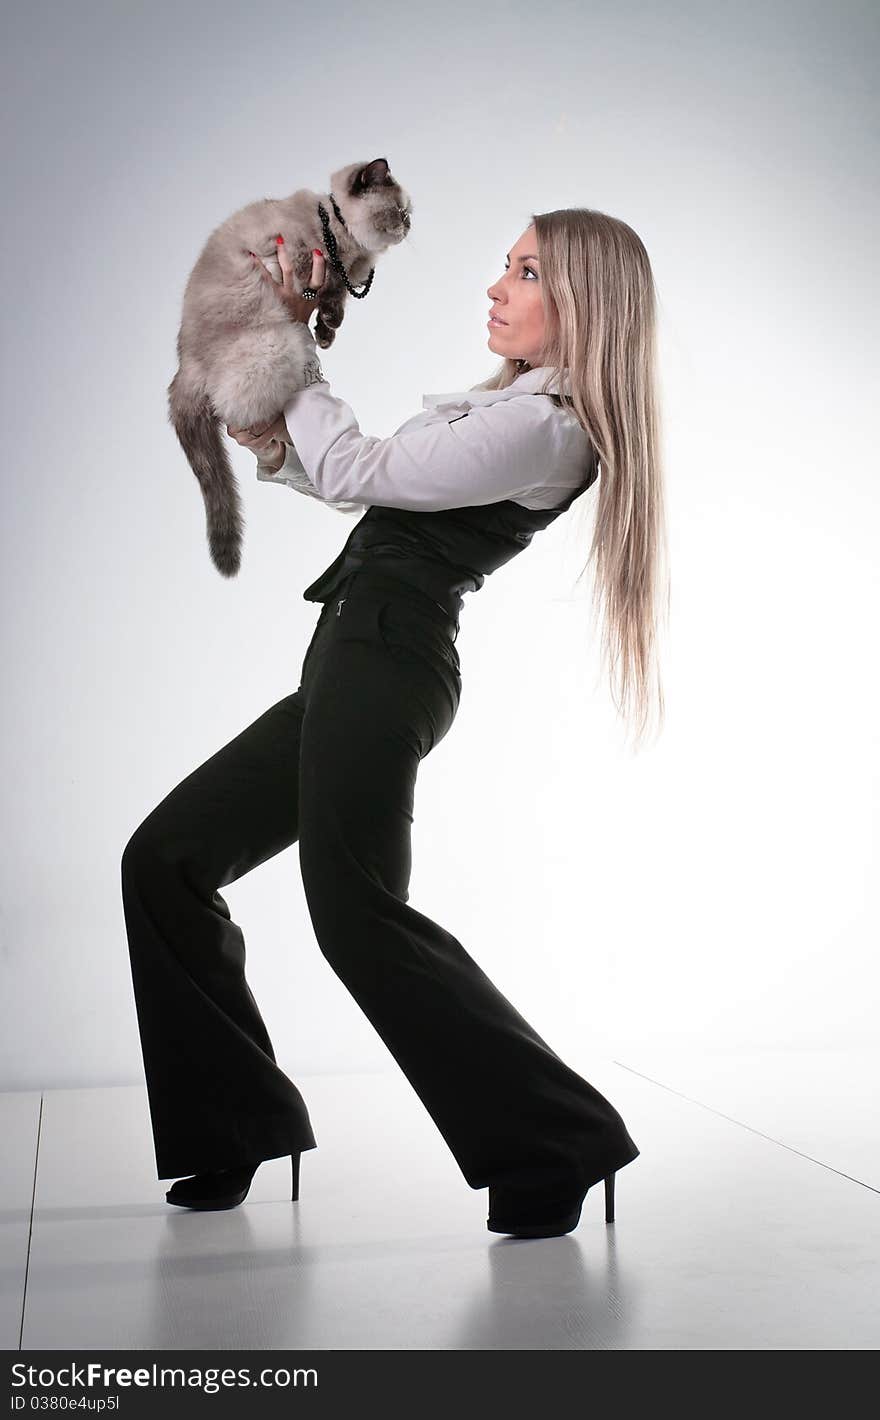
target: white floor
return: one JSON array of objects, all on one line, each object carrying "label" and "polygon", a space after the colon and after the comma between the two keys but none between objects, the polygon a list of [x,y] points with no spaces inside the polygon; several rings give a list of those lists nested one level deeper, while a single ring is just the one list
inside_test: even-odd
[{"label": "white floor", "polygon": [[880,1343],[880,1129],[877,1106],[880,1052],[795,1052],[583,1062],[574,1066],[619,1107],[642,1154],[617,1175],[617,1221],[605,1225],[602,1186],[589,1190],[578,1230],[562,1238],[520,1241],[487,1232],[487,1191],[469,1189],[432,1122],[400,1072],[361,1076],[298,1076],[319,1144],[302,1157],[300,1202],[290,1203],[290,1160],[264,1162],[242,1207],[220,1213],[194,1213],[169,1207],[155,1174],[145,1088],[135,1087],[0,1095],[3,1207],[0,1217],[0,1344],[5,1349],[648,1349],[875,1349]]}]

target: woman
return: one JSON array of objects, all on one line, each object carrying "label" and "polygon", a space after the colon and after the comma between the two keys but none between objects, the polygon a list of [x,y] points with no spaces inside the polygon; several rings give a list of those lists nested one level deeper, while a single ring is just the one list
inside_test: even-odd
[{"label": "woman", "polygon": [[[408,904],[415,780],[420,762],[450,729],[463,685],[455,643],[462,600],[571,504],[602,472],[593,547],[625,700],[634,694],[644,724],[664,523],[654,372],[654,292],[649,260],[640,239],[625,223],[586,209],[537,214],[509,255],[504,276],[488,292],[502,324],[490,324],[489,348],[505,357],[498,373],[474,391],[431,399],[388,440],[362,435],[350,407],[332,394],[314,353],[299,391],[266,429],[227,431],[258,454],[258,477],[281,481],[343,509],[365,510],[336,560],[303,594],[323,604],[295,692],[279,701],[173,789],[134,832],[121,859],[123,898],[159,1178],[177,1177],[167,1201],[196,1210],[242,1203],[260,1161],[291,1153],[296,1200],[300,1152],[317,1147],[305,1101],[277,1064],[264,1022],[246,981],[244,939],[218,890],[297,841],[305,895],[319,947],[400,1065],[440,1130],[471,1188],[489,1188],[489,1230],[524,1237],[558,1236],[576,1227],[588,1188],[604,1178],[607,1221],[613,1220],[613,1174],[640,1154],[616,1108],[563,1062],[496,988],[454,937]],[[324,273],[324,257],[316,254],[309,288],[298,294],[285,256],[276,292],[292,319],[308,322]]]}]

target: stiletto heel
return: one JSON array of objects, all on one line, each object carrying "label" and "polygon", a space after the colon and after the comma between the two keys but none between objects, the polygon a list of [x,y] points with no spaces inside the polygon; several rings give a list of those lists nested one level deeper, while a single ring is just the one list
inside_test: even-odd
[{"label": "stiletto heel", "polygon": [[292,1177],[292,1201],[298,1201],[299,1193],[299,1172],[301,1153],[295,1153],[291,1155]]},{"label": "stiletto heel", "polygon": [[606,1223],[614,1222],[615,1218],[614,1192],[615,1178],[615,1170],[604,1178],[605,1202],[605,1219]]}]

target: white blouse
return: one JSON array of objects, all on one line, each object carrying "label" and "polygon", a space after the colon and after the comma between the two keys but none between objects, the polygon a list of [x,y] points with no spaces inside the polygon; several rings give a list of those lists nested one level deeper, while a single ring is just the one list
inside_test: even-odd
[{"label": "white blouse", "polygon": [[[471,390],[423,396],[423,411],[408,419],[388,438],[363,434],[349,404],[332,394],[318,361],[317,346],[306,367],[307,386],[294,394],[283,410],[290,440],[284,464],[275,474],[258,461],[257,479],[282,483],[345,512],[361,513],[370,505],[429,512],[511,500],[531,509],[553,509],[585,481],[594,466],[594,447],[571,410],[537,392],[550,373],[550,366],[526,370],[503,390]],[[567,375],[561,393],[569,393]],[[549,389],[559,393],[557,381]]]}]

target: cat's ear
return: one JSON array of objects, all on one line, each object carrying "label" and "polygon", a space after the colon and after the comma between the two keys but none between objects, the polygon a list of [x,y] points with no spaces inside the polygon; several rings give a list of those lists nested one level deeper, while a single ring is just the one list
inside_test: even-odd
[{"label": "cat's ear", "polygon": [[384,183],[390,169],[386,158],[377,158],[368,164],[357,173],[352,187],[353,192],[365,191],[370,188]]}]

